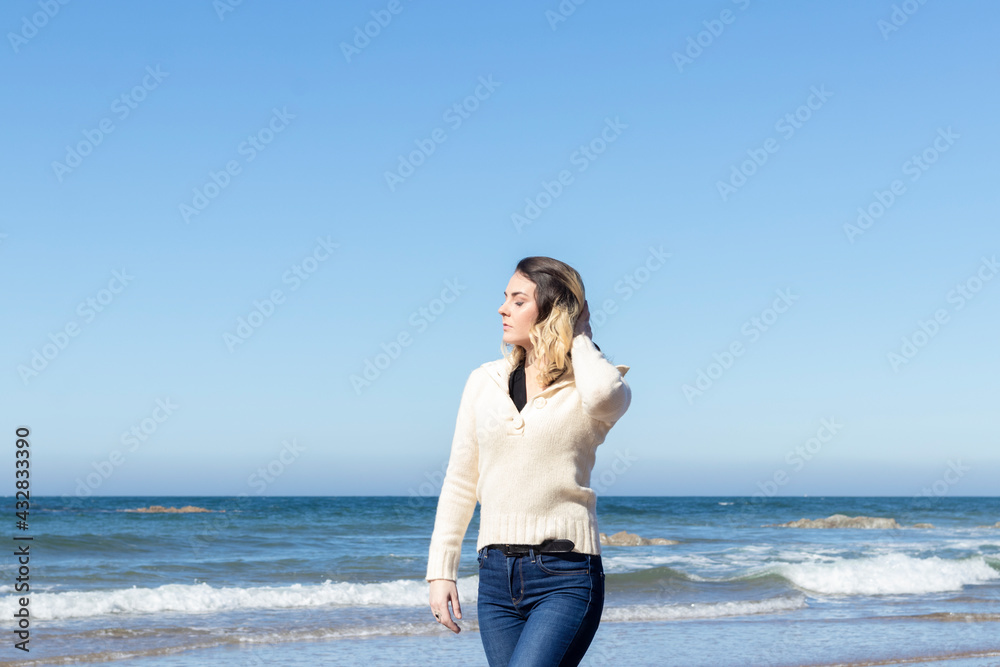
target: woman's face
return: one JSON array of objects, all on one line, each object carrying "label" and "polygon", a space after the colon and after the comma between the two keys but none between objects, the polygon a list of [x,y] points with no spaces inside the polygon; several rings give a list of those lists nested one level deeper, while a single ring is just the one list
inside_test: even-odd
[{"label": "woman's face", "polygon": [[532,347],[529,338],[529,330],[535,324],[538,314],[537,304],[535,300],[536,285],[526,277],[521,274],[515,272],[508,284],[504,295],[505,299],[498,311],[502,318],[503,326],[503,342],[508,344],[519,345],[530,351]]}]

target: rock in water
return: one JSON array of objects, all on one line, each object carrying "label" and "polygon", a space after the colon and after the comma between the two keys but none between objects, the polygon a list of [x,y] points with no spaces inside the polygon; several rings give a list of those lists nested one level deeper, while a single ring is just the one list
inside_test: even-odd
[{"label": "rock in water", "polygon": [[205,508],[188,505],[180,508],[170,507],[166,507],[158,505],[150,505],[152,506],[133,509],[125,509],[124,512],[151,513],[190,513],[211,512],[213,511]]},{"label": "rock in water", "polygon": [[770,524],[764,527],[818,528],[852,528],[875,529],[897,529],[901,527],[894,518],[872,517],[863,516],[851,517],[841,514],[830,515],[830,517],[812,520],[803,518],[799,520],[781,524]]},{"label": "rock in water", "polygon": [[604,532],[599,534],[601,544],[609,546],[633,546],[656,545],[666,545],[677,544],[677,541],[660,538],[643,538],[636,534],[622,530],[608,537]]}]

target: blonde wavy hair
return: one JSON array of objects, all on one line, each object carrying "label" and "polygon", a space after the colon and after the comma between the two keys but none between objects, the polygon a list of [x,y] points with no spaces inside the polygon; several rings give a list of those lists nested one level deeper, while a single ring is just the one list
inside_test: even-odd
[{"label": "blonde wavy hair", "polygon": [[574,328],[585,303],[585,288],[580,274],[570,266],[553,258],[541,256],[530,256],[520,260],[514,270],[535,284],[535,299],[538,310],[538,318],[529,331],[529,339],[533,348],[530,360],[524,347],[501,342],[501,353],[513,370],[522,362],[531,363],[540,358],[545,362],[539,366],[538,379],[543,386],[548,386],[560,378],[571,365],[571,348]]}]

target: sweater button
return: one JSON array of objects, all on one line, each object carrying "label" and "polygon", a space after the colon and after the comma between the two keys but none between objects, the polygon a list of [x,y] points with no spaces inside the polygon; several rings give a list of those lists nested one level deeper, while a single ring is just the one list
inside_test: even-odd
[{"label": "sweater button", "polygon": [[524,423],[523,419],[519,416],[514,419],[513,424],[513,425],[515,429],[519,429],[523,427]]},{"label": "sweater button", "polygon": [[535,408],[541,408],[545,406],[546,400],[544,397],[536,397],[533,402]]}]

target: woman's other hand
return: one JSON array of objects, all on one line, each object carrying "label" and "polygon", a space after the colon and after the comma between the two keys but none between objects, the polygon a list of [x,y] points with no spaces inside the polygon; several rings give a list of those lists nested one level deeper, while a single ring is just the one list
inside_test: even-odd
[{"label": "woman's other hand", "polygon": [[452,618],[449,602],[454,610],[455,618],[462,619],[461,609],[459,601],[456,581],[448,579],[435,579],[430,581],[430,589],[429,600],[431,609],[437,621],[455,633],[459,633],[461,629]]}]

